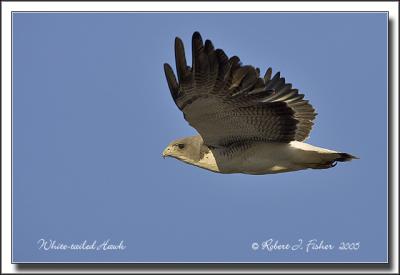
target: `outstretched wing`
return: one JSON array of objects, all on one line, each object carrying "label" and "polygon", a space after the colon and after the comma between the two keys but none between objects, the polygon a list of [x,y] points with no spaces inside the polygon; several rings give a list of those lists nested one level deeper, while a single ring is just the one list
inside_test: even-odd
[{"label": "outstretched wing", "polygon": [[228,58],[222,49],[215,49],[211,41],[207,39],[204,44],[199,33],[195,32],[192,38],[192,67],[187,66],[183,44],[180,38],[175,38],[175,55],[178,80],[169,64],[164,64],[164,69],[171,94],[177,106],[183,113],[185,118],[199,133],[207,145],[216,147],[225,146],[239,142],[259,140],[269,142],[289,142],[294,140],[301,141],[307,138],[311,130],[316,113],[307,100],[303,100],[304,95],[298,93],[298,89],[293,89],[291,84],[285,83],[285,79],[280,77],[279,71],[273,78],[271,67],[261,79],[259,75],[259,69],[251,66],[243,66],[237,56]]}]

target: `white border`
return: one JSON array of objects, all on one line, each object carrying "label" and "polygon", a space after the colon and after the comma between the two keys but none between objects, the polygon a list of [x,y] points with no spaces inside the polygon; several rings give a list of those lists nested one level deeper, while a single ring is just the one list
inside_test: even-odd
[{"label": "white border", "polygon": [[[389,11],[389,19],[393,21],[392,40],[393,54],[391,58],[392,66],[393,86],[391,107],[394,114],[392,124],[393,135],[392,140],[392,153],[394,154],[392,168],[396,169],[398,165],[398,93],[399,89],[398,80],[398,31],[398,2],[379,2],[206,2],[82,2],[2,2],[2,63],[2,176],[2,254],[1,265],[2,273],[17,273],[22,271],[16,269],[16,265],[11,263],[11,196],[11,110],[11,42],[11,12],[22,11],[95,11],[99,12],[122,11],[226,11],[234,12],[255,11],[329,11]],[[394,170],[393,175],[393,185],[390,190],[394,195],[392,221],[393,239],[391,245],[393,245],[393,262],[392,271],[398,271],[398,214],[398,170]],[[376,273],[376,269],[366,268],[362,270],[350,269],[346,272]],[[305,271],[298,270],[297,273],[315,273],[327,270],[322,268],[318,270],[314,269]],[[86,272],[94,272],[98,273],[111,272],[111,270],[105,270],[100,267]],[[293,270],[269,269],[275,273],[291,272],[295,273]],[[123,270],[114,270],[113,272],[127,273],[132,271],[127,268]],[[34,271],[34,273],[55,272],[54,271]],[[341,271],[332,269],[329,273]],[[387,269],[379,272],[390,273]],[[257,273],[249,270],[245,273]],[[232,269],[230,273],[239,271]],[[146,272],[145,269],[139,272]],[[29,272],[24,269],[24,273]]]},{"label": "white border", "polygon": [[210,2],[203,2],[199,1],[193,2],[176,2],[172,1],[168,2],[163,1],[157,2],[119,2],[115,1],[105,2],[50,2],[28,1],[24,2],[2,2],[2,8],[8,12],[13,11],[102,11],[106,12],[115,11],[159,11],[163,12],[172,11],[234,11],[242,12],[247,11],[384,11],[397,12],[397,5],[391,1],[359,2],[325,2],[307,1],[301,2],[297,1],[277,2],[253,2],[249,1],[241,2],[216,1]]}]

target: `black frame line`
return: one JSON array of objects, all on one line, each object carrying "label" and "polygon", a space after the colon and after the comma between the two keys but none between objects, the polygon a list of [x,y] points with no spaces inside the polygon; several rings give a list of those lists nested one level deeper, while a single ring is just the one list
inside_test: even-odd
[{"label": "black frame line", "polygon": [[[111,272],[115,270],[119,271],[140,270],[150,269],[159,271],[166,270],[172,270],[183,271],[188,269],[205,271],[210,270],[226,271],[230,270],[239,271],[261,271],[285,269],[294,271],[300,269],[318,269],[322,268],[333,269],[336,271],[351,270],[357,270],[361,268],[366,268],[374,270],[388,269],[392,267],[393,263],[393,245],[391,245],[391,239],[393,239],[392,220],[392,208],[394,200],[394,195],[391,191],[394,178],[393,172],[395,167],[393,167],[394,157],[392,150],[395,141],[392,139],[393,130],[391,126],[393,122],[394,111],[393,92],[393,84],[390,80],[394,80],[393,69],[394,64],[389,56],[393,56],[392,37],[390,34],[393,32],[393,21],[389,19],[389,11],[379,11],[232,11],[117,11],[12,11],[11,14],[11,245],[11,264],[16,264],[18,271],[26,271],[34,269],[47,270],[56,270],[61,268],[70,271],[86,270],[87,271],[97,268]],[[387,132],[388,136],[387,151],[387,194],[388,192],[387,200],[387,223],[388,229],[387,242],[387,263],[373,263],[357,262],[353,263],[343,262],[334,263],[330,262],[306,262],[302,263],[284,262],[271,263],[267,262],[186,262],[173,262],[169,263],[155,262],[136,263],[134,262],[121,263],[115,262],[103,262],[85,263],[81,262],[61,263],[50,262],[48,263],[21,263],[13,262],[13,14],[16,13],[377,13],[375,12],[387,13],[388,24],[387,25],[387,41],[388,45],[387,52],[387,68],[388,72],[387,77],[387,106],[388,110],[387,123]],[[218,2],[244,2],[242,1],[234,1],[222,0]],[[357,0],[354,2],[378,2],[373,0],[367,1],[361,1]],[[81,1],[55,1],[58,2],[83,2]],[[261,0],[249,1],[250,2],[267,2]],[[134,1],[112,1],[115,2],[136,2]],[[325,2],[347,2],[346,1],[327,1]],[[171,2],[169,1],[149,1],[152,2]],[[394,0],[381,2],[398,2]],[[212,1],[195,1],[198,2],[214,2]],[[44,3],[49,1],[34,1]],[[315,2],[313,1],[298,1],[301,2]],[[185,1],[172,1],[175,2],[187,2]],[[18,0],[14,2],[25,2]],[[11,1],[1,1],[4,2],[13,2]],[[109,1],[99,1],[102,2],[111,2]]]}]

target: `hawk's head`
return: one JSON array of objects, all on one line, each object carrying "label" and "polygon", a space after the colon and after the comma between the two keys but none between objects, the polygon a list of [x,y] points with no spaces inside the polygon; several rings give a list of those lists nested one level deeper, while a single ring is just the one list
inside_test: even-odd
[{"label": "hawk's head", "polygon": [[162,154],[163,157],[172,157],[189,164],[193,165],[215,172],[220,172],[217,162],[212,151],[208,146],[203,143],[203,138],[199,135],[184,138],[176,140],[170,143],[164,150]]},{"label": "hawk's head", "polygon": [[195,164],[200,160],[201,156],[201,149],[203,142],[200,136],[192,136],[176,140],[170,143],[164,150],[162,154],[163,157],[172,157],[177,159],[191,164]]}]

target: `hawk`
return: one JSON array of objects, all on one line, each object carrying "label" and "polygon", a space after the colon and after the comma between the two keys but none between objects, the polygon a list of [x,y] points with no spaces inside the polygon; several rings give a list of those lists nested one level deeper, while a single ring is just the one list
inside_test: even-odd
[{"label": "hawk", "polygon": [[295,171],[305,169],[324,169],[334,167],[337,162],[343,162],[358,158],[349,154],[317,147],[303,142],[309,135],[317,114],[307,99],[281,77],[279,71],[272,77],[272,69],[268,68],[264,76],[260,78],[260,70],[250,65],[242,65],[238,56],[228,57],[222,49],[215,49],[210,39],[204,42],[199,32],[194,32],[192,39],[192,66],[187,66],[183,42],[179,37],[175,38],[175,56],[177,79],[170,64],[164,63],[164,70],[170,92],[177,107],[181,110],[186,121],[198,131],[199,135],[178,139],[170,143],[163,152],[163,157],[172,157],[189,164],[218,173],[268,174]]}]

